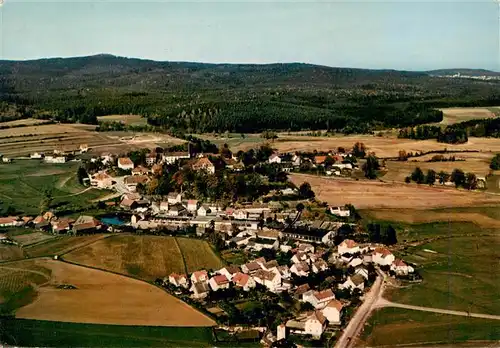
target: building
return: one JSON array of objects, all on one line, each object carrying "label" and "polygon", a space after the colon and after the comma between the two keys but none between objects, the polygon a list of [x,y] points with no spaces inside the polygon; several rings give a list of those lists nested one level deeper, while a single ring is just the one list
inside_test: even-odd
[{"label": "building", "polygon": [[66,163],[67,158],[64,156],[46,156],[44,159],[44,160],[46,163],[55,164],[61,164]]},{"label": "building", "polygon": [[212,290],[216,291],[229,288],[230,284],[229,279],[224,275],[220,274],[214,276],[209,280],[209,284]]},{"label": "building", "polygon": [[168,201],[161,201],[159,205],[159,210],[165,212],[169,210],[169,205]]},{"label": "building", "polygon": [[322,259],[318,259],[317,261],[313,262],[311,268],[314,273],[319,273],[325,271],[329,269],[327,262]]},{"label": "building", "polygon": [[395,261],[395,257],[388,249],[384,248],[376,248],[372,255],[372,261],[380,266],[389,266]]},{"label": "building", "polygon": [[31,160],[32,159],[41,159],[45,156],[43,154],[36,152],[30,155]]},{"label": "building", "polygon": [[341,324],[341,319],[343,306],[341,302],[337,300],[333,299],[322,309],[322,313],[326,318],[328,321],[330,325],[337,325]]},{"label": "building", "polygon": [[83,216],[83,215],[78,217],[78,218],[73,225],[72,229],[75,234],[82,233],[96,232],[97,231],[101,229],[102,225],[100,221],[91,216]]},{"label": "building", "polygon": [[189,152],[167,152],[162,155],[162,161],[168,164],[172,164],[179,160],[186,159],[190,159],[190,155]]},{"label": "building", "polygon": [[190,288],[190,292],[193,292],[192,297],[195,299],[202,299],[208,296],[210,289],[208,282],[199,282],[195,283],[192,283],[191,287]]},{"label": "building", "polygon": [[290,268],[290,272],[300,277],[307,277],[309,274],[310,269],[308,264],[304,261],[301,261],[301,262],[293,264]]},{"label": "building", "polygon": [[201,271],[197,271],[193,272],[190,279],[192,283],[196,283],[201,282],[208,283],[208,279],[209,280],[207,271],[203,270],[199,270]]},{"label": "building", "polygon": [[118,163],[117,164],[118,168],[122,169],[123,170],[130,170],[134,169],[134,164],[131,159],[127,157],[123,157],[118,159]]},{"label": "building", "polygon": [[171,192],[173,193],[169,193],[167,197],[169,205],[170,204],[174,204],[181,203],[182,201],[182,195],[179,193]]},{"label": "building", "polygon": [[80,153],[84,153],[88,152],[89,149],[88,144],[81,144],[79,147],[79,149]]},{"label": "building", "polygon": [[323,315],[321,311],[315,311],[310,314],[307,318],[305,322],[304,329],[304,333],[312,336],[317,339],[321,338],[323,333],[326,328],[327,320],[325,316]]},{"label": "building", "polygon": [[256,287],[256,283],[252,276],[249,275],[244,273],[238,272],[232,277],[232,281],[236,287],[238,287],[244,290],[245,291],[250,291],[251,289]]},{"label": "building", "polygon": [[192,169],[196,171],[204,171],[210,174],[214,174],[216,169],[214,164],[206,157],[201,157],[203,158],[199,158],[192,166]]},{"label": "building", "polygon": [[208,213],[211,212],[211,211],[208,206],[209,205],[201,205],[197,210],[197,216],[203,216],[201,217],[207,216]]},{"label": "building", "polygon": [[198,200],[189,200],[187,201],[187,205],[186,207],[188,211],[193,212],[197,211],[198,207]]},{"label": "building", "polygon": [[391,270],[397,274],[395,275],[407,275],[414,272],[414,268],[406,264],[403,260],[399,259],[395,259],[392,263],[391,266]]},{"label": "building", "polygon": [[350,217],[350,211],[348,208],[339,206],[337,207],[330,207],[329,209],[331,214],[341,217]]},{"label": "building", "polygon": [[338,245],[338,253],[339,255],[348,254],[354,254],[360,252],[360,248],[356,242],[350,239],[345,239],[342,243]]},{"label": "building", "polygon": [[358,274],[362,276],[365,280],[368,280],[369,276],[369,272],[368,271],[365,267],[361,266],[357,266],[359,267],[356,267],[354,273],[355,275]]},{"label": "building", "polygon": [[178,203],[171,206],[169,206],[169,209],[166,215],[174,217],[182,215],[185,212],[185,208],[180,204]]},{"label": "building", "polygon": [[264,249],[278,249],[279,245],[279,241],[274,239],[264,238],[251,238],[247,244],[247,249],[256,251],[260,251]]},{"label": "building", "polygon": [[344,283],[339,285],[339,288],[344,289],[348,289],[352,291],[356,289],[358,289],[362,291],[364,290],[364,284],[365,278],[359,274],[357,274],[353,276],[348,276],[348,278]]},{"label": "building", "polygon": [[140,165],[135,168],[133,168],[131,172],[133,176],[134,175],[146,175],[150,173],[150,170],[147,168],[143,166]]},{"label": "building", "polygon": [[313,307],[317,309],[321,309],[325,307],[331,300],[335,299],[335,295],[331,289],[326,289],[328,290],[320,291],[313,291],[307,292],[303,294],[303,301],[309,303],[314,306]]},{"label": "building", "polygon": [[255,262],[250,262],[241,266],[242,270],[243,273],[248,274],[252,274],[260,270],[262,270],[262,267],[259,263]]},{"label": "building", "polygon": [[269,157],[268,162],[272,164],[272,163],[279,164],[283,161],[282,160],[278,154],[274,153]]},{"label": "building", "polygon": [[130,191],[135,192],[139,184],[145,185],[149,181],[149,177],[145,175],[131,175],[133,176],[129,176],[125,177],[124,182],[127,187]]},{"label": "building", "polygon": [[154,152],[152,152],[147,155],[145,161],[146,159],[146,164],[149,166],[153,166],[157,161],[157,154]]},{"label": "building", "polygon": [[232,280],[232,278],[235,274],[240,273],[240,270],[238,266],[234,266],[234,265],[232,266],[227,266],[223,268],[216,272],[217,273],[226,276],[226,277],[228,280]]},{"label": "building", "polygon": [[112,178],[113,177],[109,176],[106,172],[98,172],[92,176],[90,182],[92,187],[93,186],[102,189],[107,189],[112,187],[115,183]]},{"label": "building", "polygon": [[292,164],[294,167],[298,167],[300,166],[302,162],[302,158],[299,155],[295,154],[294,156],[293,154],[292,160]]},{"label": "building", "polygon": [[326,160],[327,156],[322,155],[320,156],[315,156],[314,158],[314,162],[316,165],[320,165],[324,163]]},{"label": "building", "polygon": [[289,229],[291,230],[286,230],[282,232],[282,238],[308,242],[322,243],[328,245],[333,244],[335,233],[334,231],[330,231],[321,229]]},{"label": "building", "polygon": [[5,163],[11,163],[12,161],[12,159],[8,157],[3,156],[2,158],[2,162]]},{"label": "building", "polygon": [[291,259],[292,263],[296,264],[301,262],[309,260],[308,259],[308,257],[306,253],[304,252],[297,252]]},{"label": "building", "polygon": [[177,287],[189,288],[189,282],[187,277],[185,274],[181,274],[173,273],[169,275],[168,280],[169,283]]},{"label": "building", "polygon": [[74,220],[66,219],[58,219],[51,222],[52,228],[53,233],[61,234],[69,232],[70,228],[70,224],[74,222]]},{"label": "building", "polygon": [[23,223],[18,217],[14,216],[11,216],[7,217],[0,217],[0,227],[6,227],[19,226]]},{"label": "building", "polygon": [[281,286],[281,276],[277,273],[271,271],[267,271],[262,269],[258,271],[253,274],[253,277],[256,283],[260,284],[266,287],[269,291],[274,292]]}]

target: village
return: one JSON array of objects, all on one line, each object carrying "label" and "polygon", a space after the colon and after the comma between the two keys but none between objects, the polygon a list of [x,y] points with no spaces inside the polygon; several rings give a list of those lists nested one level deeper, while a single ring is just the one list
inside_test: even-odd
[{"label": "village", "polygon": [[[82,215],[75,219],[55,216],[50,210],[35,217],[15,216],[0,218],[0,227],[23,226],[59,234],[81,235],[108,232],[183,234],[189,237],[207,239],[217,251],[238,256],[242,263],[232,263],[221,269],[200,269],[190,274],[168,274],[154,282],[181,299],[215,317],[224,329],[231,333],[259,329],[261,343],[268,346],[291,337],[326,342],[343,328],[377,277],[398,277],[407,279],[416,272],[412,266],[399,259],[382,243],[361,243],[355,241],[359,227],[356,222],[356,209],[350,205],[340,207],[326,206],[314,199],[314,193],[306,182],[298,188],[286,180],[286,172],[321,168],[323,175],[350,176],[357,165],[352,152],[344,150],[319,154],[279,154],[262,147],[251,165],[253,171],[269,176],[260,186],[268,185],[266,190],[257,192],[254,200],[245,199],[231,202],[227,200],[195,199],[192,193],[180,190],[161,195],[148,189],[151,182],[164,175],[166,167],[169,172],[180,172],[184,169],[203,175],[205,179],[221,172],[241,175],[248,167],[248,153],[195,154],[188,144],[186,151],[166,152],[160,150],[135,153],[137,164],[130,157],[105,154],[83,160],[86,176],[82,181],[91,187],[115,191],[111,199],[104,202],[104,208],[111,214],[102,218]],[[258,314],[239,309],[248,301],[254,303],[260,301],[270,301],[269,311]],[[35,153],[30,158],[56,163],[63,163],[67,158],[63,153],[56,157]],[[79,155],[86,154],[89,148],[82,144]],[[2,243],[13,243],[3,235]]]}]

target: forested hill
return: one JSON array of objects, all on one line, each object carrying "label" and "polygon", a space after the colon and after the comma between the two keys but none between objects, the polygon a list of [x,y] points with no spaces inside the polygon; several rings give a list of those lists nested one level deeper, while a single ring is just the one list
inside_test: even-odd
[{"label": "forested hill", "polygon": [[251,64],[212,64],[181,62],[159,62],[102,55],[87,57],[46,59],[30,61],[0,61],[0,113],[3,119],[18,117],[50,117],[62,121],[96,123],[96,116],[120,113],[137,113],[148,117],[151,124],[173,130],[190,132],[223,131],[251,132],[267,129],[287,130],[310,129],[326,129],[364,132],[377,127],[406,126],[439,120],[442,115],[431,108],[452,105],[500,105],[500,84],[493,82],[435,78],[424,72],[338,68],[296,63],[259,65]]}]

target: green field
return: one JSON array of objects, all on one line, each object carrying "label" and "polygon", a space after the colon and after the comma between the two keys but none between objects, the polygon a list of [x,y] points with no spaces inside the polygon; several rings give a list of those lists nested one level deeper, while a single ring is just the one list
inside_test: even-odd
[{"label": "green field", "polygon": [[68,252],[73,249],[86,246],[86,245],[101,239],[103,238],[103,235],[91,235],[87,236],[66,236],[56,237],[48,241],[27,247],[24,250],[27,256],[32,257],[36,257],[51,256],[60,254]]},{"label": "green field", "polygon": [[212,329],[203,327],[197,328],[128,326],[114,325],[81,324],[4,318],[0,320],[0,341],[11,345],[22,346],[85,347],[206,347],[211,345],[213,340]]},{"label": "green field", "polygon": [[221,268],[225,265],[214,252],[207,242],[194,239],[184,238],[176,238],[184,259],[188,273],[191,273],[199,269],[216,270]]},{"label": "green field", "polygon": [[40,213],[40,204],[44,196],[44,192],[48,190],[53,196],[52,208],[69,209],[88,205],[89,201],[96,199],[106,194],[108,192],[92,189],[83,192],[86,188],[79,183],[76,177],[76,172],[79,164],[74,162],[63,164],[46,164],[36,160],[18,160],[10,164],[4,164],[0,165],[0,199],[2,208],[12,207],[19,213],[34,215]]},{"label": "green field", "polygon": [[409,344],[413,344],[417,346],[432,345],[469,343],[476,347],[487,346],[484,341],[495,341],[500,339],[500,321],[472,318],[406,310],[397,308],[385,308],[375,312],[367,323],[361,337],[363,343],[359,345],[372,347],[381,346],[391,346]]}]

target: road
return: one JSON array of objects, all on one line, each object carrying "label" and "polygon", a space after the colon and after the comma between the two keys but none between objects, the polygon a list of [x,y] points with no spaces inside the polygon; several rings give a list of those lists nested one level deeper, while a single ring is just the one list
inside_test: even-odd
[{"label": "road", "polygon": [[495,320],[500,320],[500,315],[495,315],[476,313],[472,313],[463,311],[459,311],[428,307],[417,306],[391,302],[381,297],[380,297],[373,307],[374,308],[390,307],[394,307],[412,310],[431,312],[435,313],[452,315],[479,318]]},{"label": "road", "polygon": [[369,292],[365,296],[363,303],[358,309],[334,347],[339,348],[345,348],[354,347],[356,342],[357,337],[363,328],[366,321],[369,317],[373,309],[375,309],[375,304],[379,303],[383,292],[383,275],[379,273]]}]

